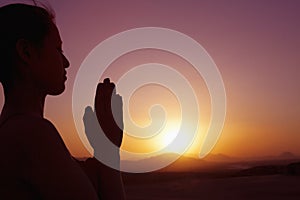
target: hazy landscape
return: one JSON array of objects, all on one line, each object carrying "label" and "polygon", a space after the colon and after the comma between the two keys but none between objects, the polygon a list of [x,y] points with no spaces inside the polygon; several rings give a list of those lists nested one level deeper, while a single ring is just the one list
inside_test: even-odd
[{"label": "hazy landscape", "polygon": [[[210,155],[202,160],[190,157],[182,157],[168,167],[156,172],[140,174],[134,174],[124,173],[123,176],[127,196],[129,200],[142,199],[241,199],[300,199],[300,157],[289,152],[285,152],[279,155],[253,158],[236,158],[220,154],[216,155]],[[151,158],[143,161],[148,163],[155,162],[167,156],[175,156],[171,154],[167,154],[159,157]],[[128,161],[137,163],[142,161]]]}]

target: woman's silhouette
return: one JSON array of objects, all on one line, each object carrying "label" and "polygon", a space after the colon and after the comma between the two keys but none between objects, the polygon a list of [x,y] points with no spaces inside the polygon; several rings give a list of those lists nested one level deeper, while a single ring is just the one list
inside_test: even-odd
[{"label": "woman's silhouette", "polygon": [[[120,173],[102,165],[96,159],[92,159],[92,164],[81,163],[87,174],[82,169],[78,163],[73,159],[53,124],[43,117],[44,103],[47,95],[59,95],[65,90],[66,70],[70,65],[62,51],[62,42],[57,28],[54,22],[54,16],[48,11],[41,7],[22,4],[12,4],[0,8],[0,80],[4,88],[5,102],[0,118],[0,150],[1,154],[0,169],[0,199],[98,199],[99,195],[104,199],[123,199],[124,197]],[[123,137],[118,137],[116,141],[120,144]],[[111,88],[104,96],[110,93]],[[121,136],[120,130],[117,135]],[[104,174],[103,178],[98,178]]]}]

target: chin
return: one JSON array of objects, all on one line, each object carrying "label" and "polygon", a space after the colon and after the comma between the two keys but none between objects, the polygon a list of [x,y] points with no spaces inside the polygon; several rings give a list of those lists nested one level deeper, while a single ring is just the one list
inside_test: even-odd
[{"label": "chin", "polygon": [[65,85],[58,87],[54,89],[49,90],[48,93],[49,95],[56,96],[62,94],[65,90]]}]

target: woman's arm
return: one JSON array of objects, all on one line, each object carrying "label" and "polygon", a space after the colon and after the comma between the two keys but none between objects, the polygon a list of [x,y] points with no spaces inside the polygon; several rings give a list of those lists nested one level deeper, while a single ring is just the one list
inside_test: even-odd
[{"label": "woman's arm", "polygon": [[[97,88],[95,100],[95,113],[90,107],[86,108],[84,118],[85,129],[88,139],[94,150],[94,154],[96,158],[89,159],[84,163],[89,171],[94,171],[97,175],[98,179],[97,180],[98,183],[93,185],[98,185],[98,191],[102,199],[125,199],[125,194],[120,170],[120,162],[119,149],[121,145],[123,136],[123,123],[122,100],[121,96],[117,95],[115,92],[115,85],[108,80],[110,79],[105,79],[103,83],[99,83]],[[112,166],[106,166],[109,162]],[[91,169],[91,166],[95,168],[97,169]],[[102,164],[103,160],[107,161]],[[100,158],[100,161],[96,160]]]},{"label": "woman's arm", "polygon": [[98,193],[99,198],[104,200],[111,199],[116,199],[121,200],[125,199],[125,195],[122,178],[120,170],[116,170],[109,167],[105,165],[99,161],[94,157],[93,158],[89,158],[85,161],[78,161],[90,179]]}]

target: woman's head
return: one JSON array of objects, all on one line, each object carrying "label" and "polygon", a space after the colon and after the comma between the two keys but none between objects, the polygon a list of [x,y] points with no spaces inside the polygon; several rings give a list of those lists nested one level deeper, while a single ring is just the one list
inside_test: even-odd
[{"label": "woman's head", "polygon": [[[0,8],[0,81],[3,85],[5,90],[11,89],[14,85],[16,79],[20,79],[24,74],[24,67],[27,75],[29,74],[32,79],[40,79],[44,77],[39,77],[41,72],[47,72],[48,69],[41,69],[43,68],[52,66],[42,66],[49,64],[49,59],[45,59],[52,56],[44,55],[48,53],[58,53],[44,48],[51,48],[51,42],[59,52],[61,63],[63,68],[70,66],[67,60],[63,55],[61,51],[61,43],[59,34],[54,22],[54,15],[45,9],[37,6],[22,4],[12,4]],[[62,92],[64,88],[61,88],[62,91],[44,91],[50,94],[57,94]],[[48,87],[40,80],[34,80],[42,87]],[[55,76],[55,74],[48,74],[50,76]],[[54,67],[59,68],[62,66],[54,66]],[[48,77],[52,79],[56,77]],[[62,73],[65,73],[64,68]],[[56,75],[60,76],[60,74],[56,74]],[[40,88],[46,90],[46,88]],[[53,88],[48,89],[53,90]]]}]

